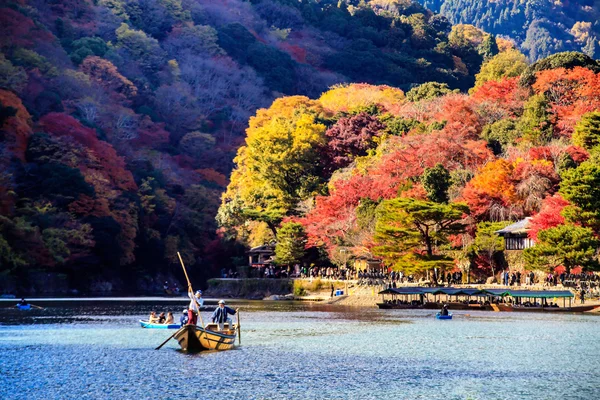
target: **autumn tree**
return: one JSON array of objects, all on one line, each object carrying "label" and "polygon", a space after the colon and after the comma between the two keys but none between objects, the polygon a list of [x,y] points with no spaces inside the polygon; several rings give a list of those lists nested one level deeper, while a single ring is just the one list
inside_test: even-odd
[{"label": "autumn tree", "polygon": [[564,208],[569,205],[569,202],[562,198],[560,194],[555,194],[554,196],[544,198],[540,211],[531,217],[529,226],[528,237],[537,241],[537,237],[539,232],[546,229],[552,228],[565,223],[565,219],[561,214]]},{"label": "autumn tree", "polygon": [[126,98],[134,97],[137,93],[137,89],[133,83],[118,72],[117,68],[109,61],[96,56],[88,56],[81,64],[80,69],[85,73],[93,80],[110,91],[111,91]]},{"label": "autumn tree", "polygon": [[250,126],[247,131],[246,146],[241,147],[235,160],[236,167],[231,176],[231,182],[223,198],[224,202],[219,212],[218,218],[222,227],[235,225],[234,221],[250,219],[265,220],[276,236],[276,226],[285,215],[292,214],[297,203],[319,191],[322,183],[319,173],[321,168],[319,149],[325,144],[325,126],[318,121],[320,106],[315,102],[304,97],[296,96],[276,100],[270,108],[261,110],[250,121]]},{"label": "autumn tree", "polygon": [[365,113],[360,114],[347,118],[342,118],[326,131],[327,143],[326,152],[331,160],[332,166],[335,169],[343,168],[350,164],[355,157],[366,155],[366,151],[376,146],[374,138],[380,135],[385,126],[376,118]]},{"label": "autumn tree", "polygon": [[448,235],[460,233],[464,230],[464,225],[461,221],[469,210],[465,204],[458,203],[448,204],[442,204],[406,198],[397,198],[383,201],[377,208],[377,220],[375,230],[375,238],[376,245],[373,249],[375,254],[382,257],[386,263],[395,269],[404,271],[408,273],[417,272],[424,272],[434,268],[446,268],[453,264],[452,259],[438,252],[436,248],[448,242]]},{"label": "autumn tree", "polygon": [[596,72],[600,71],[600,65],[597,61],[582,53],[574,52],[560,52],[562,53],[557,53],[531,64],[522,74],[519,83],[522,87],[530,87],[536,82],[536,74],[541,71],[550,70],[560,68],[571,69],[577,67],[582,67],[587,68]]},{"label": "autumn tree", "polygon": [[473,91],[477,88],[481,86],[486,82],[491,81],[498,81],[504,78],[518,77],[527,67],[526,57],[520,52],[517,50],[513,49],[497,54],[485,62],[476,76],[475,85]]}]

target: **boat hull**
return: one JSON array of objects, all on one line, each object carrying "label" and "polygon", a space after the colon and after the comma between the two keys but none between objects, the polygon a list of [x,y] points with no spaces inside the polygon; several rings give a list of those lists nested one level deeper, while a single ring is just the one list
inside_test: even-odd
[{"label": "boat hull", "polygon": [[31,309],[31,305],[29,304],[25,305],[21,305],[19,304],[15,306],[20,310],[24,310],[23,311],[29,310]]},{"label": "boat hull", "polygon": [[447,305],[448,309],[453,310],[465,310],[480,311],[491,310],[490,307],[478,304],[451,303],[441,303],[429,302],[422,305],[420,304],[416,305],[381,303],[376,303],[380,309],[422,309],[439,310],[443,305]]},{"label": "boat hull", "polygon": [[233,330],[219,331],[219,332],[209,329],[216,327],[210,323],[205,330],[200,326],[188,325],[184,326],[175,336],[182,350],[190,353],[194,353],[209,350],[216,350],[220,351],[233,349],[236,338],[237,327],[234,325]]},{"label": "boat hull", "polygon": [[442,315],[439,313],[436,314],[436,319],[443,320],[451,320],[452,318],[452,314],[444,315]]},{"label": "boat hull", "polygon": [[580,306],[564,307],[515,307],[511,305],[507,304],[496,304],[495,311],[506,312],[537,312],[560,313],[560,312],[573,313],[588,312],[600,307],[599,305],[584,305]]},{"label": "boat hull", "polygon": [[178,329],[182,326],[179,324],[162,324],[150,323],[147,321],[139,320],[139,322],[142,328],[153,329]]}]

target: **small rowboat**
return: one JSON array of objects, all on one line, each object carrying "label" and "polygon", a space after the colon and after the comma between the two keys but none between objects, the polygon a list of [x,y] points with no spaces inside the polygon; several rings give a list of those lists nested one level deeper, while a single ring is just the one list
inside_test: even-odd
[{"label": "small rowboat", "polygon": [[205,329],[200,326],[188,325],[184,326],[180,331],[175,334],[175,337],[178,341],[183,351],[193,353],[208,350],[229,350],[233,348],[236,337],[237,329],[237,325],[233,324],[233,329],[227,329],[219,332],[217,324],[207,324]]},{"label": "small rowboat", "polygon": [[182,326],[179,324],[166,324],[150,323],[147,321],[139,320],[140,324],[142,328],[157,329],[178,329]]},{"label": "small rowboat", "polygon": [[31,309],[31,305],[29,304],[24,305],[20,304],[18,304],[14,307],[16,307],[20,310],[29,310]]},{"label": "small rowboat", "polygon": [[442,314],[438,312],[436,315],[436,318],[442,320],[451,320],[452,318],[452,314],[450,313],[447,315],[442,315]]}]

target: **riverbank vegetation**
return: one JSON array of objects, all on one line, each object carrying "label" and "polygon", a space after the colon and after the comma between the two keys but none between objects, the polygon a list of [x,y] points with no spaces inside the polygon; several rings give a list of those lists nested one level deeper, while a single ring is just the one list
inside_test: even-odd
[{"label": "riverbank vegetation", "polygon": [[[219,222],[231,236],[251,246],[279,239],[279,231],[293,223],[299,236],[304,228],[305,255],[292,257],[291,263],[306,263],[311,256],[323,263],[345,264],[347,253],[356,258],[382,257],[386,265],[408,273],[423,274],[436,268],[479,271],[485,276],[506,265],[502,240],[494,232],[521,218],[532,217],[530,236],[539,245],[520,253],[515,266],[552,271],[555,267],[596,269],[600,214],[599,187],[600,155],[597,138],[600,127],[600,76],[597,62],[580,53],[560,53],[528,66],[521,57],[522,68],[507,68],[503,58],[515,59],[515,49],[492,56],[482,69],[484,76],[476,75],[477,85],[468,95],[445,89],[442,84],[424,84],[407,92],[386,86],[357,84],[334,87],[315,100],[300,96],[281,98],[251,119],[245,145],[239,149],[235,167],[218,215]],[[290,246],[282,234],[281,251]],[[303,241],[295,236],[294,243]]]}]

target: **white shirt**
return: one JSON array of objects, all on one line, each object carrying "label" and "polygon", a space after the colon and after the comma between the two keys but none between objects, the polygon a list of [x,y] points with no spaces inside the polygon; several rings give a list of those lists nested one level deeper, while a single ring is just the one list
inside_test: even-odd
[{"label": "white shirt", "polygon": [[191,300],[188,309],[198,312],[199,311],[198,304],[199,302],[200,306],[203,306],[204,300],[203,298],[198,298],[194,295],[192,293],[188,293],[188,296]]}]

